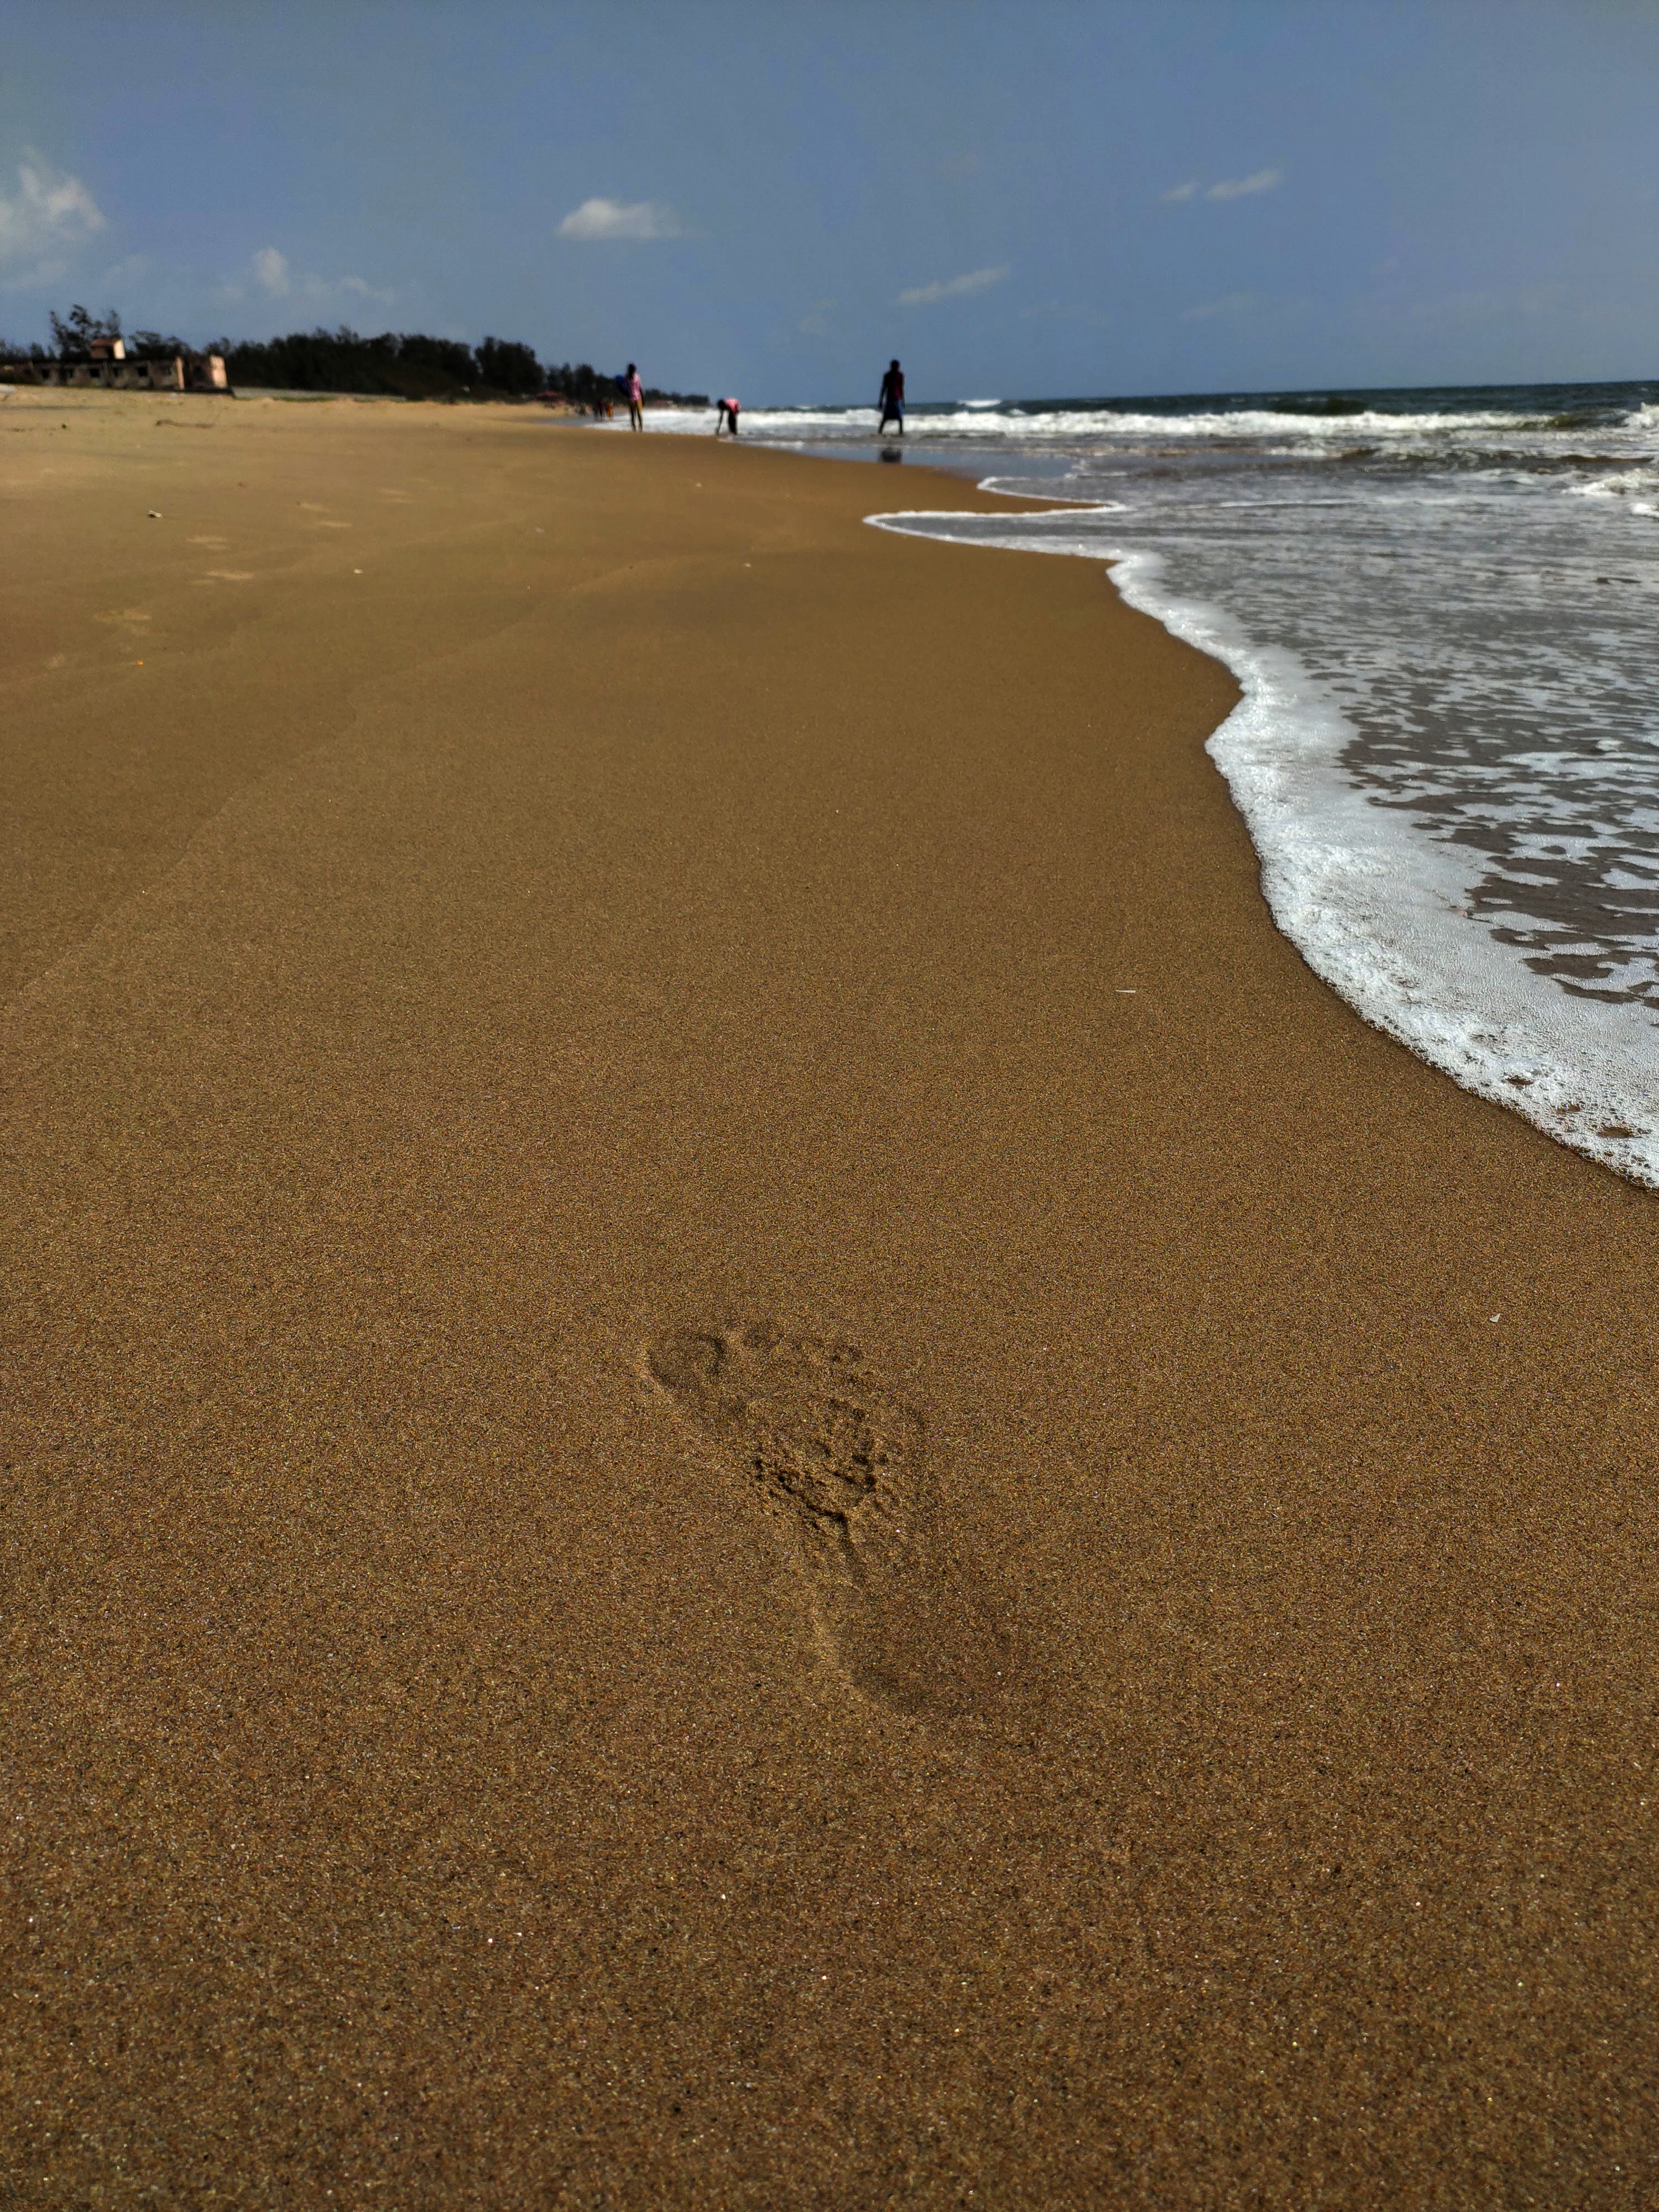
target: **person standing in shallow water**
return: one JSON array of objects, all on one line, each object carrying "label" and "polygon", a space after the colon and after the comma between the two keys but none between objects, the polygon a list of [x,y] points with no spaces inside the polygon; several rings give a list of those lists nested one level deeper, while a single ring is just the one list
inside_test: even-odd
[{"label": "person standing in shallow water", "polygon": [[641,381],[635,365],[630,362],[627,367],[626,388],[631,429],[643,431],[642,413],[643,392]]},{"label": "person standing in shallow water", "polygon": [[894,358],[882,380],[880,389],[881,421],[880,432],[884,434],[890,422],[897,422],[899,435],[902,435],[905,400],[904,380],[899,360]]}]

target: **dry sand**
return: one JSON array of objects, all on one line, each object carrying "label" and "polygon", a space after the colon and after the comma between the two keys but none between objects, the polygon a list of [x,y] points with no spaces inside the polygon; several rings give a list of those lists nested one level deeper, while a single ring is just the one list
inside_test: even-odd
[{"label": "dry sand", "polygon": [[0,404],[4,506],[5,1634],[5,2200],[40,2205],[1439,2207],[1651,2204],[1659,2188],[1656,1969],[1656,1200],[1464,1093],[1360,1023],[1272,929],[1246,838],[1201,744],[1234,696],[1228,676],[1121,606],[1097,567],[900,539],[860,526],[881,505],[991,506],[963,483],[725,446],[544,428],[526,412],[19,394]]}]

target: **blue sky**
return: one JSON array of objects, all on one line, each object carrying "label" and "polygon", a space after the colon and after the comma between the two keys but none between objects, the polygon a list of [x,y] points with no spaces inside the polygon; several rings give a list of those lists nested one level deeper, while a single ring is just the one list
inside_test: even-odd
[{"label": "blue sky", "polygon": [[0,0],[0,334],[27,342],[74,300],[198,340],[334,324],[525,338],[546,360],[638,361],[651,381],[738,392],[750,404],[866,398],[890,354],[904,357],[912,397],[1038,396],[1654,375],[1659,369],[1659,7],[1651,0],[1103,0],[978,6],[974,0],[801,0],[526,6],[446,0],[24,4]]}]

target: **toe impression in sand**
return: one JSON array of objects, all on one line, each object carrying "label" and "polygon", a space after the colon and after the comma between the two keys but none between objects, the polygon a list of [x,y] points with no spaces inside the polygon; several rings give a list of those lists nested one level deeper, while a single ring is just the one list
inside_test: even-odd
[{"label": "toe impression in sand", "polygon": [[855,1346],[748,1322],[670,1332],[646,1347],[645,1372],[702,1444],[745,1488],[771,1522],[803,1583],[821,1652],[862,1693],[897,1711],[940,1721],[1027,1721],[1031,1670],[1019,1667],[964,1570],[941,1559],[939,1504],[931,1490],[924,1421],[873,1382]]}]

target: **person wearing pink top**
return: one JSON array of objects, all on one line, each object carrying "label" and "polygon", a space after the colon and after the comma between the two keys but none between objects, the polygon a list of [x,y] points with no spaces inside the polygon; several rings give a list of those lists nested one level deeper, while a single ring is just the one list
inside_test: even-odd
[{"label": "person wearing pink top", "polygon": [[635,363],[629,362],[627,368],[626,388],[631,428],[643,431],[642,412],[643,393],[642,385]]}]

